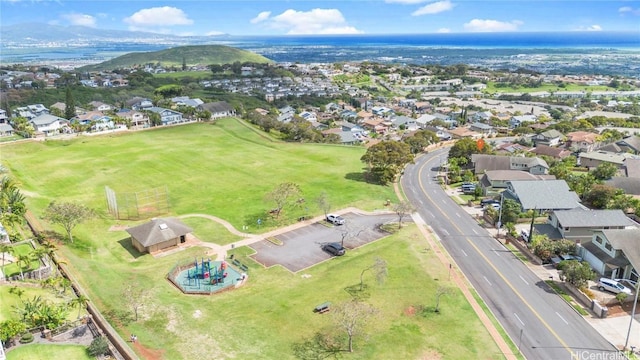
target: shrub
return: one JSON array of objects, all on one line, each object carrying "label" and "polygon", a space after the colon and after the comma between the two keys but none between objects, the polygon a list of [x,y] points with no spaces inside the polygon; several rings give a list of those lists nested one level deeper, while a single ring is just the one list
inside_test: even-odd
[{"label": "shrub", "polygon": [[595,297],[595,295],[592,290],[588,288],[585,286],[586,287],[581,287],[580,290],[581,291],[590,299],[594,299]]},{"label": "shrub", "polygon": [[23,344],[25,344],[30,343],[34,341],[34,336],[30,332],[26,332],[28,333],[23,334],[20,339],[19,342]]},{"label": "shrub", "polygon": [[627,299],[628,295],[628,294],[621,292],[615,296],[616,300],[618,300],[621,305],[622,305],[625,300]]},{"label": "shrub", "polygon": [[109,344],[107,340],[104,336],[100,336],[102,337],[95,338],[89,346],[87,347],[87,351],[90,356],[97,357],[97,356],[109,354]]}]

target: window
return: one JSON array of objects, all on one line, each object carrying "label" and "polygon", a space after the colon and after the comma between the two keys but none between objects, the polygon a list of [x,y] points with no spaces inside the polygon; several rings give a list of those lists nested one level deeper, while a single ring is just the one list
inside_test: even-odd
[{"label": "window", "polygon": [[612,250],[612,248],[611,244],[607,242],[605,245],[605,248],[610,251]]},{"label": "window", "polygon": [[603,242],[603,239],[599,236],[596,236],[595,241],[600,244],[604,243]]}]

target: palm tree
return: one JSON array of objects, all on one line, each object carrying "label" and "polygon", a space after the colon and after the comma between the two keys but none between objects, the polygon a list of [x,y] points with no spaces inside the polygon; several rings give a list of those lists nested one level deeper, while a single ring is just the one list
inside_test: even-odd
[{"label": "palm tree", "polygon": [[24,277],[23,268],[30,265],[30,262],[32,258],[32,253],[27,253],[29,254],[19,254],[15,256],[15,260],[16,264],[19,268],[21,276],[21,278],[24,282]]},{"label": "palm tree", "polygon": [[0,244],[0,253],[2,253],[2,267],[4,267],[5,263],[5,257],[7,254],[11,255],[14,253],[14,249],[11,244],[10,244],[2,243],[4,244]]},{"label": "palm tree", "polygon": [[81,294],[75,298],[70,301],[69,304],[72,307],[77,307],[78,309],[78,314],[77,318],[80,318],[80,314],[83,308],[86,308],[89,301],[89,298]]}]

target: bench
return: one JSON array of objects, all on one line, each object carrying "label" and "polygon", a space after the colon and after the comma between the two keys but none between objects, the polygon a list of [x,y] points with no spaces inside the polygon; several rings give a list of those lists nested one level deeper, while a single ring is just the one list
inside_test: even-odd
[{"label": "bench", "polygon": [[249,271],[248,270],[248,267],[244,264],[240,264],[239,267],[245,272]]},{"label": "bench", "polygon": [[331,303],[329,302],[325,302],[319,305],[318,305],[314,308],[314,312],[317,313],[324,313],[329,311]]},{"label": "bench", "polygon": [[234,265],[240,267],[241,263],[238,261],[240,260],[234,259],[232,261],[233,266]]}]

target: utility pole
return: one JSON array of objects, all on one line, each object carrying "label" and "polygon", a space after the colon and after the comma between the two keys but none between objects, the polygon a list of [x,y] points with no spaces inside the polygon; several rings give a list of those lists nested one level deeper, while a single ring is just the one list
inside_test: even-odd
[{"label": "utility pole", "polygon": [[499,239],[500,233],[500,229],[502,225],[502,220],[501,222],[502,216],[503,204],[504,196],[504,192],[501,192],[501,196],[499,214],[499,218],[497,224],[497,236]]},{"label": "utility pole", "polygon": [[626,350],[628,345],[629,341],[630,334],[635,315],[637,303],[638,301],[638,296],[640,288],[640,282],[637,282],[635,287],[635,291],[634,304],[633,306],[630,320],[629,325],[623,350]]}]

